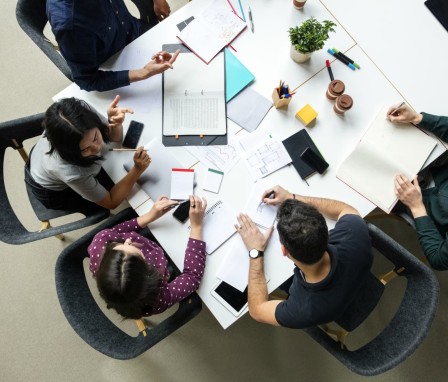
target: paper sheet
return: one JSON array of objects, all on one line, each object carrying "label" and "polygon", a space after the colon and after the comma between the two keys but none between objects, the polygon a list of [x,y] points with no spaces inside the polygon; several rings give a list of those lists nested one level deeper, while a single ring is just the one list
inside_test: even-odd
[{"label": "paper sheet", "polygon": [[219,193],[219,191],[222,181],[224,174],[224,173],[220,171],[215,169],[209,168],[206,175],[206,178],[203,185],[203,189],[210,192]]},{"label": "paper sheet", "polygon": [[190,169],[177,169],[173,168],[171,174],[171,188],[170,199],[175,200],[185,200],[189,198],[189,196],[193,194],[194,176],[194,170]]}]

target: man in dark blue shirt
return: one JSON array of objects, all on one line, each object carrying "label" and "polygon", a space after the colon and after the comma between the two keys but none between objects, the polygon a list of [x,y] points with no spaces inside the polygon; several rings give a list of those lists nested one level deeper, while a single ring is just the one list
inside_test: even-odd
[{"label": "man in dark blue shirt", "polygon": [[[249,251],[250,260],[248,290],[249,313],[255,320],[273,325],[279,325],[292,328],[304,328],[331,322],[341,316],[355,296],[365,276],[369,273],[373,258],[368,228],[356,209],[342,202],[334,200],[296,195],[290,193],[279,186],[264,191],[262,201],[267,204],[281,204],[277,215],[278,221],[277,228],[283,254],[296,264],[288,299],[284,301],[276,300],[269,301],[264,273],[263,252],[272,231],[273,227],[264,235],[247,215],[241,214],[238,218],[240,226],[236,227]],[[329,232],[323,215],[337,222],[335,228]],[[274,198],[269,198],[273,191]]]},{"label": "man in dark blue shirt", "polygon": [[126,86],[133,82],[145,79],[171,68],[177,56],[164,52],[155,53],[150,62],[140,69],[116,71],[101,71],[98,67],[114,54],[121,50],[128,44],[157,23],[157,18],[162,19],[169,15],[170,9],[165,0],[154,0],[154,16],[149,18],[149,24],[143,23],[130,14],[123,0],[47,0],[46,6],[48,19],[50,23],[61,53],[66,60],[71,70],[73,78],[80,88],[89,91],[93,90],[104,91]]}]

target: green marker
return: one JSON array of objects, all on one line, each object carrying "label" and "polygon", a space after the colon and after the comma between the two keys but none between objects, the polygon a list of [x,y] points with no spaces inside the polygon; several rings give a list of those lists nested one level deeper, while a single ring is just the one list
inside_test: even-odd
[{"label": "green marker", "polygon": [[352,64],[358,69],[360,69],[360,65],[355,62],[344,54],[335,48],[332,48],[332,49],[334,52],[339,54],[340,55]]}]

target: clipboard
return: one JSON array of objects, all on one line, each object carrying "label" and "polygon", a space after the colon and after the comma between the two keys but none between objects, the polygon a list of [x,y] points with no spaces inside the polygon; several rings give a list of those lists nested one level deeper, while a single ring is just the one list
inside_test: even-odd
[{"label": "clipboard", "polygon": [[[227,114],[226,116],[226,133],[223,135],[206,135],[202,136],[198,135],[181,135],[177,136],[173,135],[164,135],[162,128],[162,143],[166,146],[197,146],[220,145],[227,145]],[[192,53],[187,47],[182,44],[162,44],[162,50],[170,53],[174,53],[178,48],[181,53]],[[162,93],[164,88],[164,76],[162,76]],[[225,83],[225,71],[223,67],[224,75],[224,85]],[[164,98],[162,96],[162,108],[163,106]],[[225,92],[225,85],[224,90]]]}]

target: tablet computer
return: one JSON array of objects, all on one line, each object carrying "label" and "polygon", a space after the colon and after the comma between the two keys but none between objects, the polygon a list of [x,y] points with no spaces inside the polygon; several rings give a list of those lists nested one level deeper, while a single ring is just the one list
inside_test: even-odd
[{"label": "tablet computer", "polygon": [[238,316],[244,311],[248,304],[248,299],[247,288],[242,292],[230,285],[223,281],[219,281],[217,285],[213,288],[211,292],[212,296],[218,300],[222,304],[233,314],[236,316]]}]

